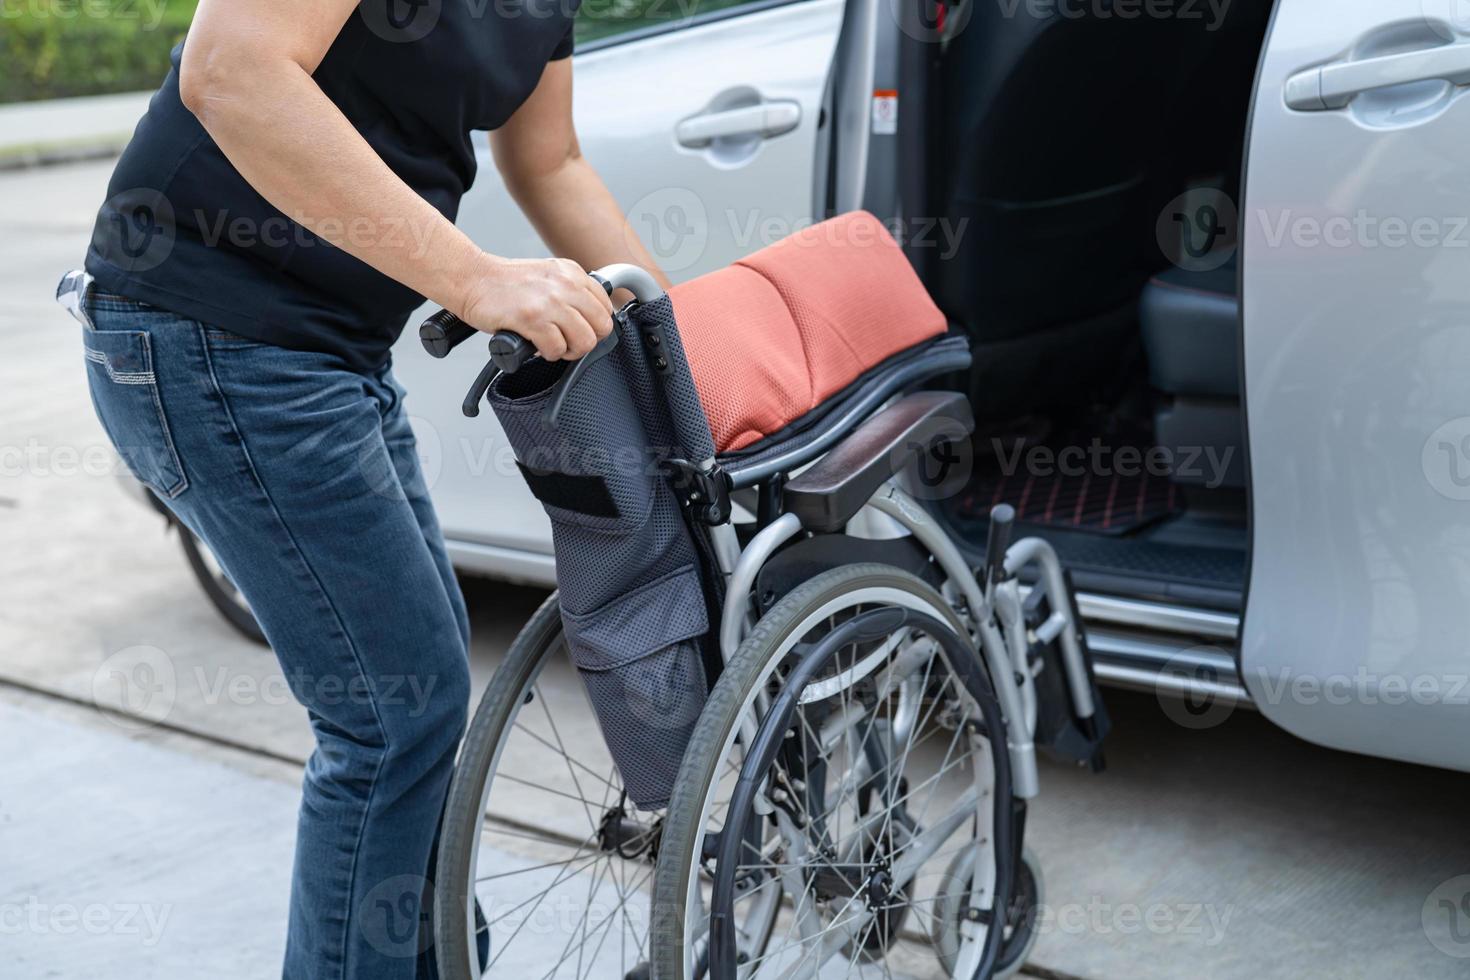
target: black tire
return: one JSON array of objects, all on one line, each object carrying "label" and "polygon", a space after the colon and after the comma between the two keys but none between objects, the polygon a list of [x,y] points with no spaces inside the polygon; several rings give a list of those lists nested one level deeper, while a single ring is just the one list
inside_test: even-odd
[{"label": "black tire", "polygon": [[[1023,967],[1039,936],[1038,922],[1045,899],[1044,882],[1040,862],[1034,852],[1026,848],[1017,871],[1014,893],[1010,904],[1008,928],[1012,931],[1006,936],[996,967],[996,978],[1011,977]],[[954,938],[949,924],[958,922],[960,914],[960,898],[968,889],[969,881],[957,870],[960,859],[957,855],[938,890],[940,895],[951,897],[937,900],[934,906],[935,919],[932,941],[939,952],[941,963],[952,961]]]},{"label": "black tire", "polygon": [[[545,977],[627,975],[646,968],[649,894],[661,815],[631,810],[584,689],[566,654],[556,594],[541,604],[511,645],[485,691],[464,738],[442,817],[434,878],[433,920],[439,978],[449,980],[508,975],[525,966],[527,950],[539,960],[543,955],[536,936],[537,910],[565,901],[574,889],[580,906],[562,906],[559,937],[568,939],[561,960],[537,966],[536,975]],[[554,867],[554,880],[537,898],[541,870]],[[483,859],[482,848],[505,857],[506,865]],[[489,942],[487,956],[476,948],[481,937]],[[611,886],[619,894],[592,893]]]},{"label": "black tire", "polygon": [[442,820],[434,880],[434,939],[440,980],[468,980],[481,975],[468,967],[480,959],[466,927],[466,910],[474,900],[470,879],[476,844],[484,822],[481,807],[490,767],[490,758],[500,741],[503,728],[512,717],[525,688],[544,659],[558,648],[563,630],[555,592],[539,607],[518,635],[484,694],[463,739]]},{"label": "black tire", "polygon": [[787,594],[759,621],[724,668],[690,740],[668,810],[655,880],[651,946],[653,980],[690,980],[686,970],[686,945],[697,939],[686,920],[689,899],[688,886],[704,846],[704,808],[718,774],[721,755],[733,740],[752,689],[765,683],[775,666],[772,655],[793,633],[831,601],[863,589],[882,588],[909,594],[929,609],[929,614],[965,637],[965,627],[939,593],[914,575],[889,565],[867,563],[839,567],[820,574]]},{"label": "black tire", "polygon": [[209,601],[230,625],[247,638],[262,645],[268,644],[265,636],[252,611],[235,586],[212,559],[212,554],[207,557],[208,547],[180,522],[174,521],[182,549],[193,573]]}]

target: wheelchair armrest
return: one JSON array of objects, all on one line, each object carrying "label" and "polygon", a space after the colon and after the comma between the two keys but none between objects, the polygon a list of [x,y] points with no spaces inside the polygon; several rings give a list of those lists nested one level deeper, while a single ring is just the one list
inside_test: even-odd
[{"label": "wheelchair armrest", "polygon": [[908,395],[868,419],[813,465],[786,485],[783,496],[786,510],[796,515],[808,531],[840,532],[886,481],[909,465],[919,455],[940,443],[967,436],[973,429],[973,416],[967,397],[955,392],[926,391]]}]

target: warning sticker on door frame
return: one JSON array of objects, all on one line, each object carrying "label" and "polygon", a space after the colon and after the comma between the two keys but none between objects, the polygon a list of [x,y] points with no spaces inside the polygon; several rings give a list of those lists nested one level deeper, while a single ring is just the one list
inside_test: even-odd
[{"label": "warning sticker on door frame", "polygon": [[871,116],[871,132],[875,135],[893,135],[897,134],[898,108],[898,92],[894,90],[874,90],[872,99]]}]

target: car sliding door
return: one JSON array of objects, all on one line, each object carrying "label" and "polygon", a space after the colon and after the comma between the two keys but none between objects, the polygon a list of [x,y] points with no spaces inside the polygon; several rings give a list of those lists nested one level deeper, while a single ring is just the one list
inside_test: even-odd
[{"label": "car sliding door", "polygon": [[[823,95],[842,16],[841,0],[742,3],[729,0],[651,0],[631,5],[585,0],[579,19],[579,46],[575,64],[575,115],[581,146],[629,216],[633,229],[675,281],[715,269],[779,237],[812,218]],[[483,345],[472,341],[444,362],[433,361],[418,348],[414,323],[394,351],[396,372],[407,388],[435,503],[459,564],[487,571],[546,577],[551,546],[549,524],[513,465],[508,444],[490,413],[466,420],[458,404],[482,363]],[[483,248],[503,256],[539,256],[547,253],[498,180],[483,136],[476,137],[481,176],[461,207],[460,224]]]},{"label": "car sliding door", "polygon": [[1242,224],[1244,363],[1253,506],[1253,555],[1240,655],[1245,683],[1264,714],[1304,738],[1338,748],[1470,770],[1470,448],[1470,76],[1470,7],[1455,0],[1279,0],[1259,76],[1249,140]]}]

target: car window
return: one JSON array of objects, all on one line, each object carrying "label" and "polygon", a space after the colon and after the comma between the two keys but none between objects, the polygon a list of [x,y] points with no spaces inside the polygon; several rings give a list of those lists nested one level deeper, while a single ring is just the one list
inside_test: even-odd
[{"label": "car window", "polygon": [[575,26],[576,46],[590,45],[636,31],[641,32],[658,28],[672,29],[684,22],[703,19],[713,14],[728,12],[733,8],[750,6],[771,7],[771,0],[582,0]]}]

